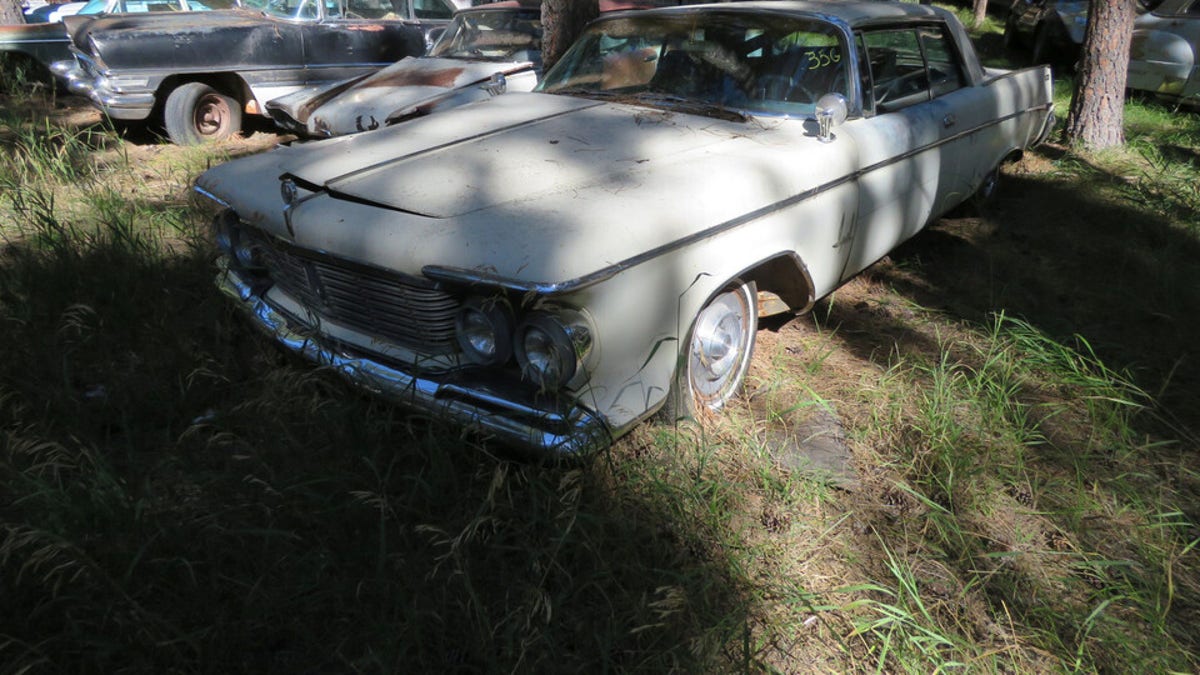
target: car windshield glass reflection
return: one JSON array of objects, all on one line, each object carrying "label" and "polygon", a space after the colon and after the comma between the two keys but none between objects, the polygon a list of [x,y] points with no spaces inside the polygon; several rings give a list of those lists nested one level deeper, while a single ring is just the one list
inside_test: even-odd
[{"label": "car windshield glass reflection", "polygon": [[[549,73],[538,89],[545,92],[578,95],[625,95],[631,102],[670,108],[680,101],[705,104],[713,111],[724,109],[793,116],[811,116],[817,100],[828,92],[847,93],[845,49],[836,26],[822,22],[717,12],[666,17],[624,17],[594,24]],[[705,112],[693,104],[688,112]]]},{"label": "car windshield glass reflection", "polygon": [[541,24],[536,13],[499,10],[462,13],[456,16],[441,38],[429,53],[435,57],[501,61],[531,61],[540,62],[541,34]]}]

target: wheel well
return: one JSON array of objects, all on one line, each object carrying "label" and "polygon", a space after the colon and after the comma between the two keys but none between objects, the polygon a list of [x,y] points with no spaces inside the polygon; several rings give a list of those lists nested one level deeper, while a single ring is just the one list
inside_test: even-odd
[{"label": "wheel well", "polygon": [[781,306],[772,310],[766,307],[760,308],[760,316],[789,311],[800,313],[809,310],[815,301],[813,283],[806,266],[795,252],[783,253],[759,263],[742,274],[737,276],[747,281],[754,281],[760,296],[760,306],[763,292],[776,296],[786,307]]},{"label": "wheel well", "polygon": [[161,83],[156,94],[156,106],[160,112],[167,96],[173,89],[190,82],[202,82],[212,87],[223,94],[230,96],[236,99],[239,105],[244,106],[251,97],[249,90],[242,78],[233,73],[199,73],[197,74],[183,74],[169,76]]}]

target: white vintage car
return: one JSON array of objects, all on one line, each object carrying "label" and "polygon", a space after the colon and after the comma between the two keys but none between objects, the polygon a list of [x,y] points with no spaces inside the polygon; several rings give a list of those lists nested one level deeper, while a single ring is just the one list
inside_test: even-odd
[{"label": "white vintage car", "polygon": [[1128,68],[1127,88],[1144,91],[1194,104],[1200,96],[1200,60],[1196,57],[1200,46],[1200,0],[1164,0],[1136,18],[1131,39],[1130,62]]},{"label": "white vintage car", "polygon": [[1011,72],[984,69],[956,18],[931,6],[888,2],[796,2],[772,0],[610,14],[594,22],[533,93],[504,95],[389,128],[284,148],[214,167],[198,179],[197,190],[224,209],[214,221],[221,255],[219,285],[278,343],[312,361],[332,367],[363,387],[435,417],[454,420],[515,445],[568,455],[600,448],[658,411],[666,420],[725,405],[740,389],[752,353],[759,314],[802,311],[973,193],[992,191],[1000,164],[1045,138],[1053,123],[1050,74],[1046,66]]}]

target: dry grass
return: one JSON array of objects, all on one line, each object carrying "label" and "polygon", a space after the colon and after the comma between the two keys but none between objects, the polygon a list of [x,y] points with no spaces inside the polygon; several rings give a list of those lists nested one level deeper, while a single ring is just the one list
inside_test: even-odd
[{"label": "dry grass", "polygon": [[[1197,222],[1189,204],[1200,121],[1140,104],[1130,153],[1080,158],[1051,145],[1010,169],[1001,199],[981,217],[942,221],[819,304],[813,314],[762,329],[746,399],[721,420],[677,428],[645,425],[587,466],[549,467],[509,462],[498,447],[369,399],[326,374],[278,356],[211,289],[211,252],[202,218],[187,206],[188,182],[205,164],[270,145],[268,136],[200,150],[124,141],[63,109],[42,135],[35,99],[10,101],[0,137],[8,186],[0,206],[5,243],[0,275],[0,523],[0,672],[305,672],[454,671],[921,672],[1194,672],[1200,665],[1200,561],[1197,377]],[[786,461],[814,419],[837,419],[855,480],[797,468]]]}]

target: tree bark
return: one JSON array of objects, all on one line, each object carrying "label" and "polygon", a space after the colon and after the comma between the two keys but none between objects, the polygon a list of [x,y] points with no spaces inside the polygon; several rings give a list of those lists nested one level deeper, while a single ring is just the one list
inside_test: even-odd
[{"label": "tree bark", "polygon": [[1136,0],[1091,0],[1089,7],[1089,14],[1083,47],[1081,64],[1064,131],[1064,139],[1068,144],[1092,150],[1118,146],[1124,143],[1123,123],[1124,97]]},{"label": "tree bark", "polygon": [[585,25],[599,15],[599,0],[542,0],[541,8],[543,29],[542,57],[545,71],[553,66],[579,35]]},{"label": "tree bark", "polygon": [[973,27],[978,28],[986,19],[988,0],[973,0],[973,20],[974,22]]},{"label": "tree bark", "polygon": [[19,0],[0,0],[0,24],[15,24],[24,23],[24,18],[20,2]]}]

